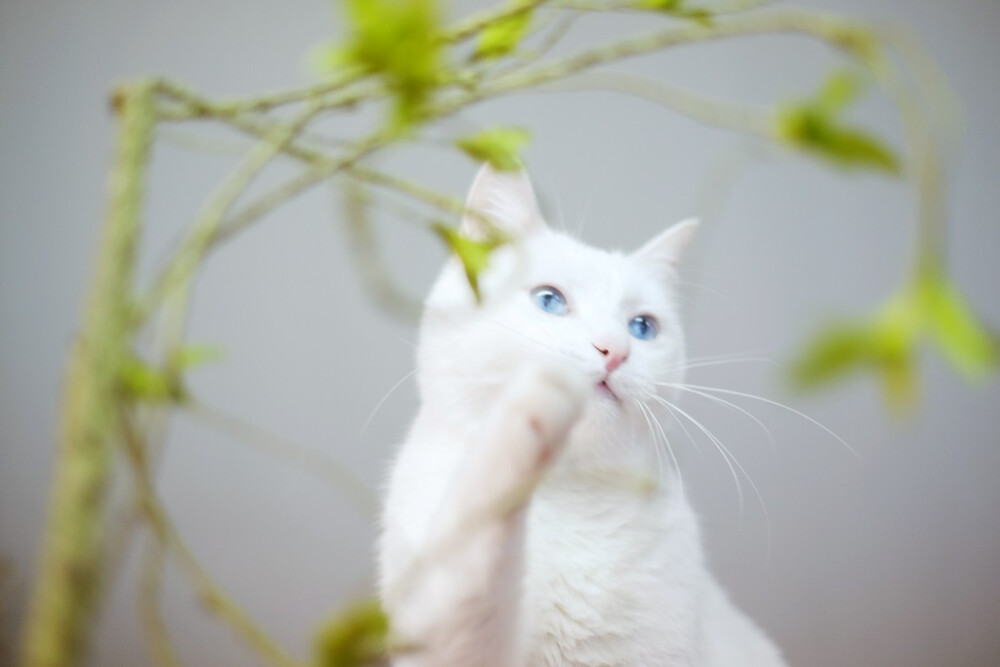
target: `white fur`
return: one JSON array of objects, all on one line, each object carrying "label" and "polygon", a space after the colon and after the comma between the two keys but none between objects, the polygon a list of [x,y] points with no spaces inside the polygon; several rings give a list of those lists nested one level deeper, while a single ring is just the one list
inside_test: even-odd
[{"label": "white fur", "polygon": [[[681,382],[685,347],[672,289],[675,265],[696,224],[677,224],[631,255],[594,249],[545,227],[525,174],[501,174],[486,167],[480,172],[469,196],[469,208],[496,219],[517,241],[495,252],[482,279],[483,303],[477,305],[458,262],[450,260],[428,297],[418,352],[418,374],[422,406],[392,469],[380,545],[380,590],[397,640],[412,649],[397,656],[394,664],[409,666],[694,665],[770,667],[784,664],[773,644],[727,600],[704,567],[697,524],[672,465],[658,456],[653,433],[636,405],[661,382]],[[563,317],[541,311],[528,296],[531,288],[553,284],[566,295],[571,310]],[[626,324],[637,314],[653,314],[660,323],[660,334],[649,342],[630,337]],[[644,494],[637,479],[666,466],[654,492]],[[605,356],[598,348],[629,356],[608,375]],[[463,223],[467,235],[485,235],[482,221],[472,214]],[[604,377],[616,398],[596,387]]]}]

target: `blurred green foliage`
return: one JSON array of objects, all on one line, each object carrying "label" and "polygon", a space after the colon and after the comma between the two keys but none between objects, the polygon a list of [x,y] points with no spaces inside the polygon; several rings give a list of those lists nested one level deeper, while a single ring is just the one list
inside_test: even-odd
[{"label": "blurred green foliage", "polygon": [[124,394],[134,400],[156,403],[170,403],[181,402],[189,398],[183,379],[184,372],[192,368],[217,361],[223,357],[223,349],[217,346],[200,344],[189,344],[178,348],[172,352],[163,368],[156,367],[137,356],[131,354],[123,365],[120,376],[120,386]]},{"label": "blurred green foliage", "polygon": [[487,59],[494,59],[509,55],[514,52],[527,33],[533,17],[533,3],[529,0],[514,0],[510,4],[515,7],[522,6],[524,10],[515,13],[486,27],[480,34],[475,54],[476,58]]},{"label": "blurred green foliage", "polygon": [[336,613],[320,627],[315,644],[315,657],[314,664],[318,667],[358,667],[375,663],[386,657],[390,622],[376,600],[365,600]]},{"label": "blurred green foliage", "polygon": [[121,370],[120,381],[121,388],[124,394],[132,399],[154,403],[169,403],[181,401],[185,395],[179,376],[174,373],[168,373],[161,369],[153,367],[141,359],[133,356],[124,363]]},{"label": "blurred green foliage", "polygon": [[923,341],[928,340],[937,347],[954,368],[971,380],[981,380],[997,369],[1000,358],[1000,347],[997,336],[979,321],[962,296],[941,273],[933,271],[890,300],[870,319],[864,322],[835,324],[820,333],[792,367],[792,377],[797,386],[804,388],[820,386],[859,370],[871,370],[880,377],[887,402],[897,410],[912,407],[919,393],[918,355]]},{"label": "blurred green foliage", "polygon": [[523,164],[519,153],[530,140],[530,135],[526,129],[514,127],[495,127],[456,140],[456,146],[472,158],[478,162],[489,162],[492,166],[501,171],[516,171],[522,168]]},{"label": "blurred green foliage", "polygon": [[857,99],[862,87],[858,75],[850,72],[835,72],[813,98],[789,105],[777,113],[776,120],[778,137],[794,147],[807,151],[844,168],[865,168],[883,171],[894,175],[900,172],[899,160],[894,153],[872,134],[846,124],[842,117],[846,109]]},{"label": "blurred green foliage", "polygon": [[344,0],[349,27],[348,38],[342,47],[331,49],[333,56],[327,63],[331,71],[354,67],[366,74],[381,77],[395,98],[395,112],[392,119],[394,128],[401,131],[409,129],[421,116],[422,109],[434,89],[441,83],[447,72],[441,29],[440,11],[436,0]]},{"label": "blurred green foliage", "polygon": [[443,223],[435,223],[432,228],[441,238],[452,252],[457,256],[464,268],[468,281],[477,301],[481,301],[481,294],[479,284],[479,276],[488,266],[491,253],[499,247],[509,242],[507,238],[495,230],[484,239],[479,240],[468,237],[455,228]]}]

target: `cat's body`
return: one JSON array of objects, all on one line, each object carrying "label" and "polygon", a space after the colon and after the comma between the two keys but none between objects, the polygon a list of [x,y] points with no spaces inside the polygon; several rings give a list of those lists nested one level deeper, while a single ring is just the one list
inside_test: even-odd
[{"label": "cat's body", "polygon": [[[414,649],[397,657],[395,665],[524,667],[566,665],[777,667],[784,664],[774,646],[725,598],[703,566],[698,526],[671,463],[653,491],[642,480],[665,465],[644,406],[663,381],[681,381],[685,352],[672,292],[673,267],[694,224],[682,222],[631,255],[595,250],[550,230],[542,223],[526,176],[499,174],[486,168],[474,184],[468,207],[497,219],[518,241],[494,253],[490,269],[482,276],[483,303],[477,306],[459,265],[448,264],[431,293],[422,326],[418,365],[422,408],[395,463],[389,485],[380,550],[380,588],[396,638]],[[474,214],[463,223],[470,234],[477,232]]]}]

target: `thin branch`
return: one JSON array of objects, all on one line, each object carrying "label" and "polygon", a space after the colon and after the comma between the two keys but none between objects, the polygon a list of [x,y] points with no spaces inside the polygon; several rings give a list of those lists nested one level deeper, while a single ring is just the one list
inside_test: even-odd
[{"label": "thin branch", "polygon": [[550,3],[553,0],[524,0],[520,2],[508,2],[496,7],[484,10],[460,21],[444,31],[443,36],[444,41],[454,43],[460,42],[477,35],[487,27]]},{"label": "thin branch", "polygon": [[377,517],[379,502],[372,490],[347,468],[329,456],[276,435],[227,412],[200,402],[184,402],[183,407],[193,417],[214,428],[224,431],[256,450],[322,479],[348,498],[366,519],[373,520]]},{"label": "thin branch", "polygon": [[432,206],[453,215],[460,217],[466,213],[465,206],[461,199],[442,194],[401,178],[365,167],[353,166],[347,169],[351,176],[375,185],[389,189]]},{"label": "thin branch", "polygon": [[418,321],[421,309],[420,301],[399,288],[392,279],[379,251],[368,213],[368,194],[358,183],[347,185],[344,194],[346,227],[352,248],[351,256],[362,279],[362,283],[375,301],[405,321],[414,322]]},{"label": "thin branch", "polygon": [[[267,112],[281,106],[308,101],[319,105],[326,109],[349,107],[373,95],[374,84],[357,85],[362,79],[361,72],[348,71],[321,83],[309,86],[293,88],[249,98],[214,101],[199,95],[177,82],[167,79],[156,80],[157,91],[184,104],[186,108],[183,112],[172,114],[164,112],[164,118],[172,120],[190,119],[204,117],[233,117],[249,113]],[[332,95],[341,92],[339,96]]]},{"label": "thin branch", "polygon": [[133,471],[141,507],[154,536],[163,546],[173,552],[178,564],[191,582],[206,608],[235,631],[252,650],[280,667],[302,667],[283,648],[267,636],[235,602],[231,601],[214,582],[183,540],[158,498],[148,465],[148,453],[139,432],[130,422],[130,417],[119,407],[118,419],[122,431],[126,457]]},{"label": "thin branch", "polygon": [[831,16],[804,12],[776,12],[735,17],[708,25],[692,24],[625,39],[578,53],[568,57],[524,72],[501,77],[484,85],[466,97],[451,104],[464,106],[472,101],[519,91],[551,82],[600,64],[613,62],[681,45],[701,43],[758,34],[791,33],[814,37],[835,47],[856,53],[859,43],[870,36],[870,31],[862,25]]},{"label": "thin branch", "polygon": [[235,202],[269,163],[289,145],[303,128],[320,110],[318,104],[312,102],[290,123],[273,128],[250,152],[243,162],[215,191],[201,212],[193,230],[177,253],[160,274],[153,288],[153,297],[144,304],[147,310],[167,296],[171,299],[173,335],[167,336],[178,341],[186,319],[187,305],[196,270],[204,256],[217,241],[224,218]]},{"label": "thin branch", "polygon": [[622,93],[655,103],[704,123],[771,140],[776,138],[771,115],[766,111],[748,106],[725,102],[696,94],[685,88],[669,85],[651,78],[617,72],[590,71],[565,79],[546,84],[536,89],[541,92],[573,92],[602,90]]},{"label": "thin branch", "polygon": [[145,546],[143,561],[143,573],[140,589],[140,612],[153,662],[159,667],[173,667],[179,664],[177,657],[169,638],[169,632],[160,610],[160,600],[166,557],[166,553],[163,543],[155,539]]}]

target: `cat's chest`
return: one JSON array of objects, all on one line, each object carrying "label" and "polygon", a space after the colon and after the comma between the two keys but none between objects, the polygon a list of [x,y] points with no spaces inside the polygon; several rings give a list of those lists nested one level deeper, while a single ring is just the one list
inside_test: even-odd
[{"label": "cat's chest", "polygon": [[697,531],[687,505],[671,506],[634,499],[620,504],[595,502],[587,497],[554,500],[537,497],[529,511],[522,614],[527,665],[595,665],[658,664],[661,657],[672,653],[678,660],[674,664],[683,664],[696,614],[697,585],[701,559]]}]

